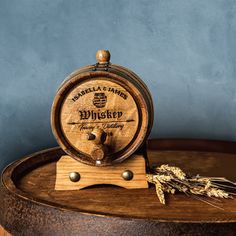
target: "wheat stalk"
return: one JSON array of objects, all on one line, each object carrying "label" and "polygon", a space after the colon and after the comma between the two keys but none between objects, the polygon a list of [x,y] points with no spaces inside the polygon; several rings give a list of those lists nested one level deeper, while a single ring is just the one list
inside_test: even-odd
[{"label": "wheat stalk", "polygon": [[[190,177],[185,174],[180,168],[172,166],[166,165],[162,165],[154,169],[153,169],[151,174],[147,174],[146,178],[149,183],[155,184],[156,189],[156,193],[161,203],[165,205],[165,199],[164,192],[168,193],[175,194],[176,191],[183,192],[188,195],[192,196],[199,195],[208,197],[223,198],[232,198],[233,193],[226,192],[225,188],[236,189],[236,184],[230,181],[225,178],[219,177],[202,177],[198,175]],[[203,201],[209,204],[215,206],[204,199]],[[229,186],[229,184],[232,185],[234,186]]]}]

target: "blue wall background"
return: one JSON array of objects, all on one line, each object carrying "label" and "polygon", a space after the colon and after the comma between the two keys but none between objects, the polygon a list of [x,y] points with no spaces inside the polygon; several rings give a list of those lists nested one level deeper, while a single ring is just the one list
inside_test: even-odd
[{"label": "blue wall background", "polygon": [[0,0],[0,149],[1,153],[0,164],[0,169],[10,162],[32,152],[56,145],[50,126],[50,109],[56,90],[65,77],[77,67],[95,63],[95,52],[102,48],[109,49],[112,55],[111,61],[130,68],[140,75],[150,88],[155,102],[155,122],[151,137],[173,137],[236,140],[236,1],[224,0],[180,0],[176,1],[138,0],[88,0],[84,1],[72,0],[33,0]]}]

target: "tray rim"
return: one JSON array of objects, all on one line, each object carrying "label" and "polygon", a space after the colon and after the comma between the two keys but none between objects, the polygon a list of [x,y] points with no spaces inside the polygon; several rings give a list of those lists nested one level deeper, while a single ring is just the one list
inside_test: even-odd
[{"label": "tray rim", "polygon": [[[236,223],[236,218],[232,219],[213,221],[209,220],[199,220],[169,219],[158,219],[150,217],[151,218],[136,216],[123,216],[112,213],[99,213],[91,211],[83,210],[77,208],[65,206],[62,207],[62,205],[38,198],[36,198],[18,188],[17,187],[12,179],[14,172],[15,168],[19,167],[36,156],[51,152],[57,152],[61,155],[65,154],[63,150],[59,147],[54,147],[35,152],[33,153],[13,162],[7,166],[3,171],[1,177],[1,185],[12,195],[20,199],[29,201],[34,204],[46,207],[54,208],[55,210],[70,211],[89,216],[112,218],[116,218],[126,220],[134,219],[137,220],[153,221],[162,223],[229,223]],[[166,151],[176,150],[178,151],[182,150],[189,151],[196,151],[224,153],[229,153],[236,154],[236,141],[207,140],[201,139],[179,139],[176,138],[172,139],[150,139],[148,145],[148,149],[151,151],[155,150]],[[39,162],[44,164],[55,161],[58,157],[50,157],[48,160],[40,161]],[[183,145],[186,145],[187,142],[189,145],[186,150]],[[177,144],[171,147],[167,149],[168,145]]]}]

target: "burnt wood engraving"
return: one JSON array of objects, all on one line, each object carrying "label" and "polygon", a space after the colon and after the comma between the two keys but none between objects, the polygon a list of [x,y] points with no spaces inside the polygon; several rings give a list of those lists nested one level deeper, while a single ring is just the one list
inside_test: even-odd
[{"label": "burnt wood engraving", "polygon": [[151,95],[146,86],[137,75],[125,68],[109,63],[109,61],[104,62],[107,55],[105,51],[101,51],[95,71],[93,65],[82,68],[70,75],[57,92],[52,108],[52,114],[51,121],[54,134],[60,146],[72,157],[86,164],[93,165],[98,164],[91,155],[94,148],[91,141],[86,138],[98,129],[107,134],[107,138],[101,146],[107,150],[104,158],[100,160],[99,165],[104,166],[111,165],[119,163],[128,158],[144,144],[150,132],[153,121],[153,107]]},{"label": "burnt wood engraving", "polygon": [[112,119],[118,118],[116,119],[118,119],[122,117],[123,113],[122,111],[112,111],[108,110],[104,111],[97,111],[97,112],[93,110],[78,110],[79,114],[80,121],[81,120],[89,120],[87,119],[95,120]]},{"label": "burnt wood engraving", "polygon": [[59,190],[78,190],[90,186],[98,184],[111,184],[121,186],[125,188],[147,188],[148,184],[146,178],[146,159],[145,143],[151,129],[153,120],[153,106],[151,96],[146,86],[135,74],[124,68],[112,64],[104,59],[108,52],[102,51],[98,63],[94,66],[84,67],[70,75],[57,92],[52,108],[52,126],[54,134],[59,144],[68,155],[60,158],[57,163],[56,183],[55,188]]},{"label": "burnt wood engraving", "polygon": [[101,108],[105,107],[107,100],[107,95],[106,97],[105,93],[95,93],[94,96],[93,102],[94,106],[98,107],[96,108]]},{"label": "burnt wood engraving", "polygon": [[[61,85],[54,99],[51,114],[51,123],[53,132],[60,147],[41,151],[21,159],[8,166],[3,172],[0,187],[0,226],[0,234],[9,235],[140,235],[183,235],[183,231],[187,235],[235,235],[236,227],[236,199],[222,199],[222,208],[215,208],[193,198],[186,199],[184,194],[168,195],[168,205],[164,207],[157,199],[154,188],[149,188],[146,178],[146,170],[149,166],[158,166],[163,163],[171,163],[180,167],[187,172],[198,173],[203,176],[206,172],[211,176],[224,176],[232,181],[236,179],[234,167],[236,162],[236,142],[205,141],[195,140],[150,140],[146,149],[146,141],[152,127],[154,114],[152,98],[147,87],[135,73],[121,66],[110,64],[110,53],[105,50],[99,50],[96,55],[98,62],[94,65],[83,67],[70,75]],[[124,188],[117,188],[111,185],[116,185]],[[100,184],[92,188],[86,187]]]}]

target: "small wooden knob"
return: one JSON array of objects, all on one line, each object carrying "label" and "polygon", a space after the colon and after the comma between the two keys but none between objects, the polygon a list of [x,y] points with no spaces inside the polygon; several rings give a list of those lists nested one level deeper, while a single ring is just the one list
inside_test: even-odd
[{"label": "small wooden knob", "polygon": [[100,160],[104,159],[104,158],[107,154],[107,150],[106,146],[101,144],[102,145],[96,145],[93,149],[91,153],[91,155],[92,159],[97,160],[95,161]]},{"label": "small wooden knob", "polygon": [[98,63],[102,64],[109,63],[110,59],[110,52],[107,50],[98,50],[96,54],[96,59]]},{"label": "small wooden knob", "polygon": [[107,134],[103,131],[104,130],[100,128],[96,128],[90,133],[88,133],[87,139],[92,141],[91,145],[93,146],[92,150],[90,154],[91,158],[95,160],[96,161],[100,161],[105,158],[105,157],[107,154],[107,148],[105,144],[104,143],[106,140]]}]

